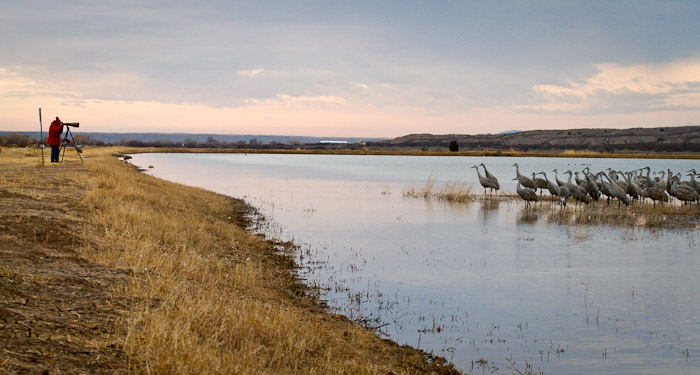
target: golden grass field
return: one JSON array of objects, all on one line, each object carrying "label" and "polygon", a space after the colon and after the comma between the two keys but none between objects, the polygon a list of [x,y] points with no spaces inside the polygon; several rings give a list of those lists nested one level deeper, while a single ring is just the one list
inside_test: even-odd
[{"label": "golden grass field", "polygon": [[68,151],[65,162],[59,165],[42,164],[40,150],[1,148],[0,153],[0,240],[3,244],[0,261],[0,373],[26,373],[241,374],[440,374],[459,373],[445,361],[384,339],[341,316],[328,313],[293,274],[295,265],[284,249],[248,231],[242,225],[247,208],[243,202],[200,189],[170,183],[141,174],[130,165],[113,157],[124,149],[108,148],[87,148],[83,154],[84,164]]}]

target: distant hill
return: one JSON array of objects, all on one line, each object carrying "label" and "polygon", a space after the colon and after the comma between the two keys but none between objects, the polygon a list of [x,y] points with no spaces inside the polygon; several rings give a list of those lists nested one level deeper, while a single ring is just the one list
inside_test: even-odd
[{"label": "distant hill", "polygon": [[[349,144],[367,141],[377,141],[384,140],[384,138],[333,137],[284,136],[266,135],[241,135],[207,134],[171,133],[114,133],[92,132],[81,132],[79,127],[78,129],[72,129],[73,135],[81,135],[88,136],[95,140],[103,142],[106,144],[114,144],[123,143],[127,141],[139,141],[147,143],[159,141],[200,143],[204,143],[211,139],[225,143],[258,143],[267,144],[271,143],[294,144],[315,144],[324,141],[348,142]],[[16,132],[0,131],[0,136],[10,134],[16,134],[29,136],[38,139],[40,138],[40,132]],[[44,138],[48,133],[44,132]]]},{"label": "distant hill", "polygon": [[448,148],[451,141],[457,141],[460,151],[475,150],[508,150],[512,148],[517,151],[549,151],[582,150],[609,152],[638,151],[645,152],[700,152],[700,126],[681,126],[676,127],[641,128],[621,129],[584,129],[523,131],[512,133],[471,135],[461,134],[436,135],[428,134],[413,134],[390,140],[370,143],[371,147],[394,149],[421,149],[432,150],[439,149],[444,150]]}]

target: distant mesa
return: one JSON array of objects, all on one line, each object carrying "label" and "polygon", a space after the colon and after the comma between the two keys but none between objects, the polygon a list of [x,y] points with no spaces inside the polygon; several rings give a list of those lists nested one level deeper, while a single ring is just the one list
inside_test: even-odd
[{"label": "distant mesa", "polygon": [[434,151],[447,150],[452,142],[457,142],[460,151],[500,150],[529,151],[562,151],[571,150],[604,152],[609,153],[632,152],[700,152],[700,126],[659,127],[655,128],[599,129],[588,128],[557,130],[530,130],[524,131],[512,130],[496,134],[446,134],[442,135],[424,134],[410,134],[390,140],[368,143],[369,147],[392,149]]}]

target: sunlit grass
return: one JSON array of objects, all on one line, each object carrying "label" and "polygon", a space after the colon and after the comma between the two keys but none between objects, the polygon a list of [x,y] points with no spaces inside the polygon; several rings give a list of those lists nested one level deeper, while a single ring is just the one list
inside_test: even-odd
[{"label": "sunlit grass", "polygon": [[434,178],[430,177],[424,185],[418,185],[414,184],[407,187],[403,193],[405,197],[423,198],[427,198],[458,202],[467,202],[476,200],[478,197],[472,193],[472,185],[465,182],[448,182],[442,185],[438,185]]}]

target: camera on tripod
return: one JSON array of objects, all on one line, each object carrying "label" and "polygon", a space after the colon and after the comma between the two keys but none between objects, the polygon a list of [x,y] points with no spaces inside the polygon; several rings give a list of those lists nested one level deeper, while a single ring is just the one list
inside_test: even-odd
[{"label": "camera on tripod", "polygon": [[[82,163],[82,158],[81,156],[82,150],[77,144],[70,129],[72,127],[79,127],[79,122],[65,122],[62,124],[66,126],[65,130],[66,134],[63,139],[63,145],[62,143],[63,153],[65,157],[65,150],[67,146],[71,145],[71,141],[73,147],[80,158]],[[70,137],[70,142],[69,140]]]}]

